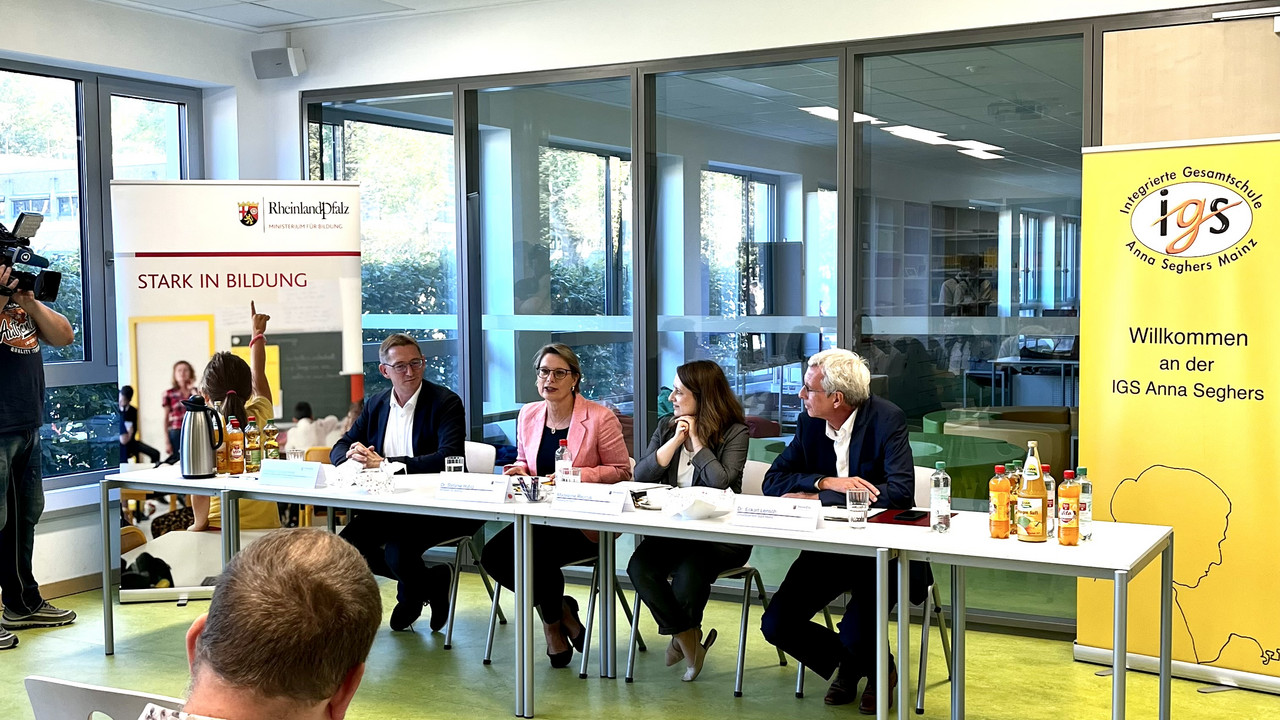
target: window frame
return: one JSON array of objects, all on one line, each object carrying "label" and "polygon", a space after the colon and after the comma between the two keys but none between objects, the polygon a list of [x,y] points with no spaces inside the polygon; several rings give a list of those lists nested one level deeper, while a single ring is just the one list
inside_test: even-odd
[{"label": "window frame", "polygon": [[[203,94],[199,89],[28,62],[0,59],[0,71],[69,80],[76,83],[79,181],[78,196],[81,230],[81,269],[84,303],[82,332],[85,358],[81,360],[47,362],[44,366],[46,389],[86,385],[114,384],[118,382],[114,253],[111,229],[110,183],[112,173],[110,99],[113,94],[179,104],[179,141],[184,179],[198,179],[204,176],[203,149]],[[43,485],[46,491],[95,483],[117,468],[107,468],[46,478]]]}]

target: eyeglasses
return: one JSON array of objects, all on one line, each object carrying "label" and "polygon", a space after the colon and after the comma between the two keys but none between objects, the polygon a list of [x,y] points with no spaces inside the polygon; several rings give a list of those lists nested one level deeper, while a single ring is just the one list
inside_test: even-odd
[{"label": "eyeglasses", "polygon": [[381,363],[381,364],[399,374],[403,375],[411,369],[415,371],[420,370],[424,367],[425,363],[423,359],[419,358],[408,362],[403,362],[392,364]]},{"label": "eyeglasses", "polygon": [[801,393],[808,394],[825,393],[826,391],[819,388],[819,389],[810,388],[807,384],[802,384],[800,391]]},{"label": "eyeglasses", "polygon": [[545,379],[553,375],[556,380],[562,380],[572,374],[571,370],[562,368],[554,369],[543,367],[537,369],[538,378]]}]

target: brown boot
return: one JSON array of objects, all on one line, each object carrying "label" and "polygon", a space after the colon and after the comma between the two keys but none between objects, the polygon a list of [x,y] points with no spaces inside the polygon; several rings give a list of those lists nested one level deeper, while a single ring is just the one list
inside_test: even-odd
[{"label": "brown boot", "polygon": [[862,678],[855,671],[846,669],[846,664],[842,663],[838,668],[835,677],[824,698],[824,703],[828,705],[844,705],[854,702],[857,695],[858,684]]},{"label": "brown boot", "polygon": [[[859,710],[862,715],[876,715],[877,707],[876,678],[870,677],[860,700]],[[889,674],[889,690],[888,707],[892,709],[895,697],[895,691],[898,680],[896,669],[891,663]]]}]

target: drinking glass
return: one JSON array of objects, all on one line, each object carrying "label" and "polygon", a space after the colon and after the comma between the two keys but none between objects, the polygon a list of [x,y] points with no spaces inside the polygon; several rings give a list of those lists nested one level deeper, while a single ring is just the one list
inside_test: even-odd
[{"label": "drinking glass", "polygon": [[444,471],[447,473],[451,473],[455,472],[459,473],[464,472],[465,462],[465,456],[449,456],[445,458],[445,464]]},{"label": "drinking glass", "polygon": [[572,483],[576,483],[581,481],[581,468],[575,467],[568,467],[560,470],[557,478],[557,482]]},{"label": "drinking glass", "polygon": [[286,459],[289,461],[303,461],[305,457],[305,450],[301,449],[288,449],[286,452]]},{"label": "drinking glass", "polygon": [[865,529],[867,525],[870,503],[870,491],[866,489],[850,489],[845,492],[850,525],[851,529]]}]

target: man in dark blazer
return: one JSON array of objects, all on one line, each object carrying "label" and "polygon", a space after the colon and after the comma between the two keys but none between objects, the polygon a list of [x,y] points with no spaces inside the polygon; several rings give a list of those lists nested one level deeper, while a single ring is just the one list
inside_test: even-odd
[{"label": "man in dark blazer", "polygon": [[[891,402],[869,394],[870,374],[864,359],[849,350],[833,349],[811,356],[799,395],[806,410],[797,417],[796,435],[766,474],[763,486],[765,495],[821,499],[823,504],[844,506],[846,489],[868,489],[875,508],[912,508],[914,499],[914,470],[904,412]],[[875,676],[875,587],[873,558],[804,551],[795,561],[770,602],[761,622],[764,637],[826,678],[837,675],[825,698],[826,704],[839,705],[855,701],[859,680]],[[812,617],[845,591],[851,594],[838,635],[812,621]],[[875,713],[875,683],[869,681],[860,703],[861,713]],[[896,596],[896,572],[891,570],[890,603]],[[890,663],[890,703],[897,677]]]},{"label": "man in dark blazer", "polygon": [[[380,466],[384,462],[402,462],[410,474],[443,472],[446,456],[463,456],[466,429],[464,407],[459,397],[448,389],[423,380],[424,360],[416,340],[399,332],[388,337],[379,347],[380,373],[391,381],[392,389],[369,398],[360,416],[332,449],[330,459],[335,466],[353,460],[367,468]],[[447,623],[451,574],[444,564],[427,569],[422,559],[423,552],[440,543],[476,532],[483,523],[477,520],[358,510],[340,534],[363,554],[374,573],[398,580],[397,603],[389,619],[392,630],[406,630],[421,614],[424,603],[431,603],[430,627],[435,632]]]}]

